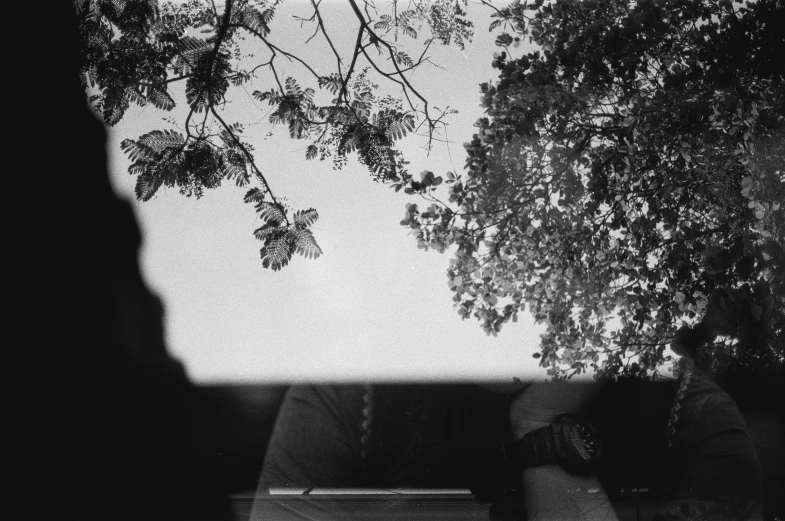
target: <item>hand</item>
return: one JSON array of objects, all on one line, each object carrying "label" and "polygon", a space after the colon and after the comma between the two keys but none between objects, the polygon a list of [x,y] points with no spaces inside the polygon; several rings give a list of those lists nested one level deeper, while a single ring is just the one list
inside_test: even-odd
[{"label": "hand", "polygon": [[[584,476],[574,476],[556,464],[524,469],[522,477],[523,492],[527,517],[531,521],[584,519],[616,521],[616,516],[598,480],[594,475]],[[513,399],[509,413],[511,428],[516,439],[521,438],[527,433],[552,423],[562,414],[577,413],[596,395],[598,385],[594,383],[547,382],[531,384]]]},{"label": "hand", "polygon": [[570,383],[560,381],[558,382],[542,382],[532,383],[516,396],[511,403],[509,414],[509,419],[514,436],[517,440],[527,433],[554,422],[559,416],[570,413],[579,413],[584,406],[594,397],[599,388],[595,383],[582,382]]}]

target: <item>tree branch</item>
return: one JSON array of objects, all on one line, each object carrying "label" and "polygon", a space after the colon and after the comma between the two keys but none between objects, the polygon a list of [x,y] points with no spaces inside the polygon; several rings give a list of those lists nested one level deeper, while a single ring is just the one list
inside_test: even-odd
[{"label": "tree branch", "polygon": [[[244,144],[239,139],[236,135],[220,116],[212,105],[210,109],[214,116],[226,131],[232,138],[236,145],[241,149],[248,160],[250,165],[257,175],[258,178],[263,182],[265,191],[267,192],[275,205],[282,207],[273,193],[269,183],[256,165],[253,157]],[[288,226],[290,224],[288,218],[284,212],[284,218]]]},{"label": "tree branch", "polygon": [[279,52],[284,56],[291,61],[295,60],[301,64],[313,75],[317,78],[320,78],[320,75],[314,71],[312,67],[306,62],[297,56],[283,50],[270,42],[260,33],[252,28],[244,24],[231,24],[231,27],[244,29],[263,41],[272,52],[275,53],[275,51]]}]

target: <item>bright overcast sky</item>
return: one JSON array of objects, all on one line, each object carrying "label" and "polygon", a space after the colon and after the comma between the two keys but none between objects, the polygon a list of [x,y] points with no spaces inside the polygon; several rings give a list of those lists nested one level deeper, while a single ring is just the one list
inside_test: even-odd
[{"label": "bright overcast sky", "polygon": [[[292,141],[282,127],[269,136],[270,126],[264,122],[269,109],[239,89],[232,89],[224,117],[248,123],[246,134],[255,148],[255,158],[278,196],[285,196],[293,208],[315,207],[321,216],[312,229],[325,255],[314,261],[297,256],[279,273],[264,269],[259,258],[260,243],[251,232],[260,225],[251,206],[241,203],[245,190],[227,183],[198,200],[182,197],[177,190],[161,189],[155,199],[145,203],[133,202],[145,236],[141,260],[147,282],[163,298],[167,312],[167,341],[172,354],[184,363],[190,376],[198,382],[237,381],[268,383],[299,381],[404,379],[411,380],[544,378],[532,356],[539,344],[539,330],[525,313],[517,323],[508,323],[497,337],[486,336],[476,320],[461,320],[454,309],[446,275],[450,254],[418,250],[407,228],[400,225],[406,202],[416,200],[374,182],[353,157],[342,171],[333,171],[330,163],[304,160],[305,141]],[[488,29],[490,9],[470,4],[476,27],[474,42],[463,51],[455,47],[433,47],[433,59],[442,69],[426,65],[411,79],[436,106],[457,108],[460,113],[451,117],[447,137],[453,144],[437,145],[429,157],[421,150],[424,140],[410,136],[403,146],[413,174],[427,169],[441,175],[454,168],[463,172],[464,156],[463,143],[471,139],[474,121],[481,116],[478,84],[496,77],[489,63],[497,50]],[[110,135],[111,174],[117,192],[132,200],[135,178],[127,173],[129,161],[118,149],[123,138],[134,138],[155,128],[175,128],[184,121],[183,106],[171,114],[134,106]],[[321,56],[319,37],[304,47],[312,27],[300,30],[290,15],[302,13],[302,2],[287,2],[278,8],[271,38],[282,47],[305,56]],[[353,19],[347,2],[322,2],[328,28],[337,46],[347,49],[355,40],[345,21]],[[260,69],[259,78],[244,86],[248,93],[270,89],[269,74]],[[286,67],[291,76],[304,77],[301,70]],[[174,116],[175,127],[162,120]]]}]

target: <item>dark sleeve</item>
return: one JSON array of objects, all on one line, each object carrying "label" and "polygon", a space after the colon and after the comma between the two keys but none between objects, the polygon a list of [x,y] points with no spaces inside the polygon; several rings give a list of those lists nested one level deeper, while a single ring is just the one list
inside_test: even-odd
[{"label": "dark sleeve", "polygon": [[762,475],[755,448],[745,422],[734,401],[714,385],[699,380],[692,393],[686,397],[682,411],[683,419],[679,427],[679,444],[683,449],[679,451],[685,457],[683,472],[686,479],[672,495],[660,500],[638,505],[640,519],[660,520],[673,518],[687,520],[710,519],[726,520],[735,519],[763,520]]},{"label": "dark sleeve", "polygon": [[297,488],[362,487],[364,480],[364,462],[361,454],[364,417],[363,413],[365,388],[361,386],[297,386],[289,389],[283,401],[266,454],[258,490],[263,495],[271,487],[292,487]]},{"label": "dark sleeve", "polygon": [[757,498],[762,492],[762,474],[754,445],[744,420],[732,399],[726,393],[717,393],[707,399],[698,416],[693,432],[692,447],[687,468],[687,476],[693,491],[723,498]]}]

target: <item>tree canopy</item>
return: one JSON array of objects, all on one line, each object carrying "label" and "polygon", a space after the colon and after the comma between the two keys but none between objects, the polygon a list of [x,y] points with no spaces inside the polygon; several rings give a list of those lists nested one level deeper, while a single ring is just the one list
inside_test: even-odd
[{"label": "tree canopy", "polygon": [[[477,132],[466,147],[466,172],[446,174],[447,196],[433,186],[442,179],[429,172],[408,183],[407,191],[423,194],[425,205],[409,204],[403,224],[413,229],[422,248],[457,249],[449,271],[449,284],[462,317],[474,316],[493,335],[526,308],[548,329],[542,336],[541,363],[552,376],[565,377],[592,369],[602,374],[656,375],[671,341],[680,355],[687,349],[715,370],[732,360],[763,370],[782,365],[785,348],[785,104],[785,84],[782,65],[783,35],[775,20],[783,20],[780,0],[749,2],[686,0],[566,0],[523,2],[517,0],[502,8],[494,7],[492,29],[501,28],[493,64],[500,72],[496,82],[482,85],[482,103],[487,115],[476,122]],[[526,36],[540,48],[515,57],[517,47]]]},{"label": "tree canopy", "polygon": [[[252,142],[225,108],[231,97],[253,79],[268,83],[269,89],[253,91],[253,98],[270,105],[269,122],[287,126],[290,138],[307,140],[306,158],[331,159],[338,169],[353,152],[376,180],[400,184],[410,181],[405,160],[395,143],[412,132],[420,132],[430,144],[450,110],[435,108],[409,80],[414,70],[430,64],[428,50],[434,44],[465,46],[474,32],[464,10],[467,0],[426,0],[410,2],[400,11],[396,0],[382,6],[390,13],[378,11],[372,2],[348,0],[355,18],[342,27],[326,27],[320,1],[310,1],[311,15],[298,21],[311,32],[308,42],[329,50],[332,63],[317,63],[301,48],[284,48],[275,40],[276,11],[283,0],[226,0],[221,8],[209,0],[159,3],[155,0],[74,0],[82,43],[82,78],[91,102],[109,127],[118,123],[132,104],[170,111],[185,101],[188,116],[178,124],[182,131],[164,127],[122,142],[122,149],[131,159],[130,173],[137,177],[136,198],[149,201],[161,187],[178,188],[184,195],[197,197],[226,181],[249,187],[244,200],[253,206],[264,224],[253,233],[263,244],[261,255],[263,266],[277,270],[288,264],[294,253],[313,258],[322,254],[310,228],[319,215],[314,208],[292,211],[282,197],[277,196],[254,156]],[[345,32],[350,26],[356,40],[350,52],[342,55],[333,43],[337,31]],[[419,56],[409,56],[399,39],[421,41]],[[281,73],[281,61],[297,65],[298,77],[284,77]],[[382,94],[376,82],[384,82],[401,94],[396,96]],[[178,95],[173,89],[175,82],[185,82],[184,94]]]},{"label": "tree canopy", "polygon": [[[776,22],[783,14],[781,0],[742,2],[703,0],[593,0],[513,1],[503,6],[483,0],[499,50],[492,60],[499,79],[480,86],[485,112],[467,149],[466,171],[439,176],[427,171],[414,179],[396,143],[413,132],[432,142],[450,110],[436,108],[410,80],[412,71],[430,65],[428,51],[434,43],[464,46],[474,34],[463,0],[392,1],[383,6],[348,0],[355,18],[346,22],[356,40],[349,54],[340,54],[330,35],[339,29],[326,26],[320,1],[312,0],[310,16],[298,20],[330,56],[329,68],[313,62],[302,48],[288,49],[275,39],[277,0],[226,0],[222,7],[204,0],[160,4],[154,0],[75,0],[82,43],[82,76],[91,102],[109,126],[120,121],[132,103],[170,111],[183,102],[189,108],[179,130],[164,127],[121,143],[137,178],[136,197],[148,201],[163,186],[197,197],[227,180],[248,188],[243,201],[252,204],[264,224],[253,233],[262,243],[262,265],[278,271],[297,253],[312,258],[322,254],[310,227],[319,218],[315,208],[292,210],[274,191],[255,159],[252,141],[224,110],[232,95],[253,79],[267,81],[269,88],[252,92],[255,99],[270,105],[269,121],[286,127],[291,138],[307,140],[306,158],[332,161],[339,169],[353,152],[375,180],[423,197],[425,204],[407,204],[403,225],[412,230],[421,248],[455,252],[447,277],[460,316],[476,318],[493,335],[526,308],[546,329],[537,356],[553,377],[567,377],[593,369],[600,375],[656,376],[671,343],[715,369],[733,360],[762,371],[782,366],[785,349],[785,134],[785,83],[779,57],[785,46]],[[420,38],[419,54],[410,56],[401,42]],[[280,62],[297,65],[298,77],[284,77]],[[538,50],[522,53],[519,46],[527,38]],[[385,95],[376,82],[392,87],[400,96]],[[180,95],[173,89],[175,82],[185,82]]]}]

